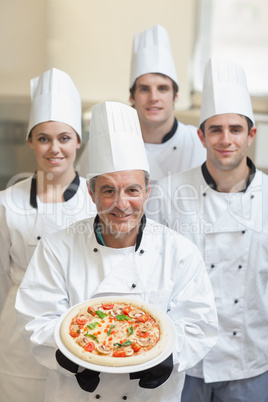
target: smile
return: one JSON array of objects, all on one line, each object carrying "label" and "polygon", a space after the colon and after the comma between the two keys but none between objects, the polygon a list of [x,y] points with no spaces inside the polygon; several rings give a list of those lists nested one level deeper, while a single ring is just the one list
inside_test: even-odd
[{"label": "smile", "polygon": [[128,217],[132,215],[130,214],[122,214],[110,213],[113,215],[119,218],[127,218]]}]

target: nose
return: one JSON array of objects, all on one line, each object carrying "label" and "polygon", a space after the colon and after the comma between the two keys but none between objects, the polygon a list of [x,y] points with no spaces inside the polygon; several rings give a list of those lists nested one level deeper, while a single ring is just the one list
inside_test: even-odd
[{"label": "nose", "polygon": [[57,154],[59,151],[59,144],[57,140],[55,140],[51,142],[51,145],[50,150],[53,154]]},{"label": "nose", "polygon": [[231,143],[230,136],[231,135],[228,129],[227,129],[223,131],[222,134],[221,139],[221,143],[226,146],[227,146]]},{"label": "nose", "polygon": [[117,196],[116,203],[116,207],[122,211],[125,211],[129,206],[129,200],[127,195],[123,192],[119,192]]},{"label": "nose", "polygon": [[157,100],[158,96],[158,92],[157,89],[152,87],[150,90],[149,97],[151,101],[153,101]]}]

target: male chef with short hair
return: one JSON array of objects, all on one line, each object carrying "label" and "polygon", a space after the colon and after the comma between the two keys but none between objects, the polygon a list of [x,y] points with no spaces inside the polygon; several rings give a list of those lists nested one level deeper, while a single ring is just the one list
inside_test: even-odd
[{"label": "male chef with short hair", "polygon": [[[199,165],[205,161],[206,152],[199,140],[197,133],[197,128],[192,125],[186,125],[176,119],[174,112],[175,104],[178,100],[179,81],[177,75],[168,34],[165,28],[160,25],[156,25],[134,35],[132,50],[130,78],[130,102],[137,111],[150,169],[152,183],[168,175],[186,170]],[[88,173],[88,143],[79,159],[77,167],[80,173],[84,175]]]},{"label": "male chef with short hair", "polygon": [[[179,402],[184,379],[183,371],[199,362],[217,342],[217,317],[212,288],[201,256],[196,246],[176,232],[145,218],[144,209],[150,190],[149,169],[136,110],[130,107],[116,102],[105,102],[94,107],[90,127],[89,192],[98,210],[96,217],[81,221],[65,230],[41,240],[19,289],[16,304],[17,310],[26,323],[26,329],[31,337],[32,351],[37,360],[49,369],[45,402],[74,401],[84,402],[99,399],[106,402],[117,402],[121,400],[156,402]],[[76,304],[92,298],[111,295],[120,295],[150,303],[168,314],[176,328],[177,337],[172,354],[162,362],[150,368],[146,365],[137,368],[137,372],[117,374],[97,371],[79,366],[71,361],[57,348],[54,337],[55,327],[61,315]]]},{"label": "male chef with short hair", "polygon": [[197,245],[204,259],[214,292],[219,321],[219,335],[218,342],[202,361],[188,371],[182,396],[182,402],[237,402],[268,401],[268,345],[266,337],[268,326],[267,282],[268,278],[268,210],[267,206],[268,192],[268,176],[259,171],[247,156],[247,152],[253,141],[256,134],[255,122],[250,97],[247,86],[245,73],[241,66],[231,61],[212,58],[208,62],[205,70],[202,103],[198,134],[203,145],[207,151],[207,161],[201,166],[171,177],[159,183],[158,193],[152,194],[153,204],[148,206],[150,216],[183,234]]}]

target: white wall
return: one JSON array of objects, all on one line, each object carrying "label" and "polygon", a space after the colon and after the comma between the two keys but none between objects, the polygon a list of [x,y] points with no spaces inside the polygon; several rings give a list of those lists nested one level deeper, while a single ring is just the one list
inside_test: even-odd
[{"label": "white wall", "polygon": [[83,101],[90,104],[106,100],[118,100],[124,102],[128,102],[128,91],[130,63],[133,34],[155,24],[161,24],[168,30],[170,38],[180,84],[180,100],[178,104],[178,109],[186,109],[190,104],[190,95],[189,70],[195,27],[195,11],[198,0],[94,0],[0,0],[1,11],[0,16],[0,98],[11,97],[22,97],[29,98],[29,82],[31,78],[40,74],[47,69],[54,67],[64,70],[72,77],[80,92]]}]

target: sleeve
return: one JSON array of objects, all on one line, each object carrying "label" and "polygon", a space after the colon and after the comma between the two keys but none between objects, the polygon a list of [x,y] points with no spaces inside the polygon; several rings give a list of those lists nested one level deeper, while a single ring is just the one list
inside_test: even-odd
[{"label": "sleeve", "polygon": [[57,347],[54,338],[54,330],[58,319],[69,307],[68,294],[64,278],[63,279],[61,263],[55,256],[46,241],[42,240],[37,247],[33,255],[23,280],[18,290],[15,306],[19,316],[24,321],[26,330],[30,335],[32,353],[41,364],[51,369],[60,369],[55,358],[55,354]]},{"label": "sleeve", "polygon": [[178,369],[181,371],[186,370],[196,365],[212,348],[216,344],[218,335],[218,323],[216,307],[212,287],[201,255],[196,246],[185,238],[184,248],[188,250],[184,254],[184,258],[180,261],[176,274],[174,291],[171,299],[169,315],[176,327],[177,331],[177,347],[173,355],[174,359],[174,364],[179,364]]},{"label": "sleeve", "polygon": [[8,292],[12,285],[12,281],[10,275],[10,249],[11,245],[9,233],[9,229],[7,225],[6,219],[5,208],[0,204],[0,242],[1,246],[0,257],[0,311],[1,311],[5,302]]}]

